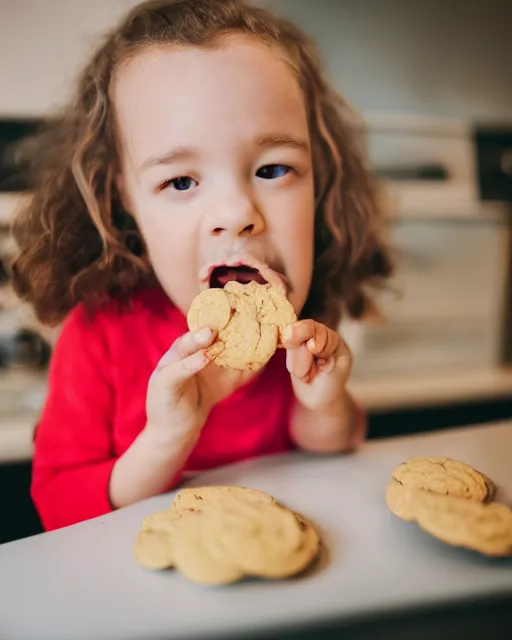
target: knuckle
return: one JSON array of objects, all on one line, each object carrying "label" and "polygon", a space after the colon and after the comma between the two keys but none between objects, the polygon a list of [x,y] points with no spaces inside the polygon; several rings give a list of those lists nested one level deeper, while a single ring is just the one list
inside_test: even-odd
[{"label": "knuckle", "polygon": [[313,334],[315,330],[315,321],[311,319],[302,319],[304,320],[299,320],[296,324],[296,326],[300,329],[301,333],[306,334]]},{"label": "knuckle", "polygon": [[305,320],[305,328],[313,333],[317,332],[316,331],[316,324],[317,324],[314,320],[310,319],[306,319],[308,320]]},{"label": "knuckle", "polygon": [[196,346],[197,342],[194,333],[189,332],[178,338],[173,345],[179,358],[182,359],[188,356],[193,351]]}]

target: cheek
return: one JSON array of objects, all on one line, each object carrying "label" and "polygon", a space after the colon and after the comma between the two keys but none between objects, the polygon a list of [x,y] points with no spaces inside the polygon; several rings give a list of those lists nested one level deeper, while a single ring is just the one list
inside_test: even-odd
[{"label": "cheek", "polygon": [[292,210],[288,210],[281,220],[278,245],[281,251],[281,256],[284,260],[293,289],[291,300],[297,309],[301,309],[307,299],[312,277],[314,253],[314,202],[312,196],[299,201]]},{"label": "cheek", "polygon": [[310,218],[301,225],[298,225],[294,234],[290,234],[288,245],[292,284],[297,297],[297,303],[301,308],[305,302],[308,295],[312,279],[314,252],[314,228]]},{"label": "cheek", "polygon": [[195,243],[194,229],[191,223],[192,216],[179,215],[175,216],[165,205],[155,206],[155,203],[145,203],[139,202],[137,209],[139,213],[136,217],[139,228],[148,250],[149,256],[154,272],[163,288],[176,305],[184,311],[197,291],[192,290],[197,283],[197,277],[193,280],[196,241]]},{"label": "cheek", "polygon": [[186,220],[182,216],[176,221],[172,215],[161,214],[147,209],[137,216],[139,227],[143,236],[152,260],[159,262],[164,262],[172,261],[183,254],[186,243]]}]

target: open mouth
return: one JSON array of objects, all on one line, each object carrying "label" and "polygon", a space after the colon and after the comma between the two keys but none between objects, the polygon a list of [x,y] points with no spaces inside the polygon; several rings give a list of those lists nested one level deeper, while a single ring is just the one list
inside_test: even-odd
[{"label": "open mouth", "polygon": [[241,284],[247,284],[251,282],[256,282],[259,284],[267,284],[268,281],[263,277],[258,269],[244,265],[232,266],[222,265],[214,268],[210,274],[209,285],[210,288],[223,288],[229,281],[235,281]]},{"label": "open mouth", "polygon": [[227,283],[233,281],[243,284],[247,284],[254,282],[264,285],[268,284],[285,293],[289,290],[289,284],[281,268],[271,267],[265,262],[248,253],[243,253],[221,261],[204,265],[200,271],[199,277],[202,288],[224,288]]}]

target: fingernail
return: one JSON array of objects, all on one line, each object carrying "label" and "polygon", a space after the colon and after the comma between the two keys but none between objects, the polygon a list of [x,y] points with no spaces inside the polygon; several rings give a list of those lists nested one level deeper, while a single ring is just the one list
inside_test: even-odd
[{"label": "fingernail", "polygon": [[314,338],[312,338],[307,341],[307,346],[310,351],[314,350],[316,347],[316,342]]},{"label": "fingernail", "polygon": [[290,340],[293,336],[293,329],[291,325],[287,327],[286,328],[283,334],[283,339],[286,340]]}]

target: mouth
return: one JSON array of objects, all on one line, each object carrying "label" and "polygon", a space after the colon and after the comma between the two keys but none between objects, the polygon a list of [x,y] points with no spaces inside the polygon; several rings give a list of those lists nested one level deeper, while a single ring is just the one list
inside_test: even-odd
[{"label": "mouth", "polygon": [[243,253],[224,261],[204,266],[200,273],[200,280],[202,288],[224,288],[228,282],[235,281],[241,284],[247,284],[254,282],[264,285],[269,284],[284,292],[289,291],[289,284],[281,269],[277,269],[271,267],[266,263],[247,253]]},{"label": "mouth", "polygon": [[258,269],[242,264],[243,265],[231,266],[223,265],[215,267],[211,272],[209,280],[209,288],[223,288],[229,282],[234,281],[243,284],[248,284],[251,282],[256,282],[263,285],[269,283],[262,275]]}]

